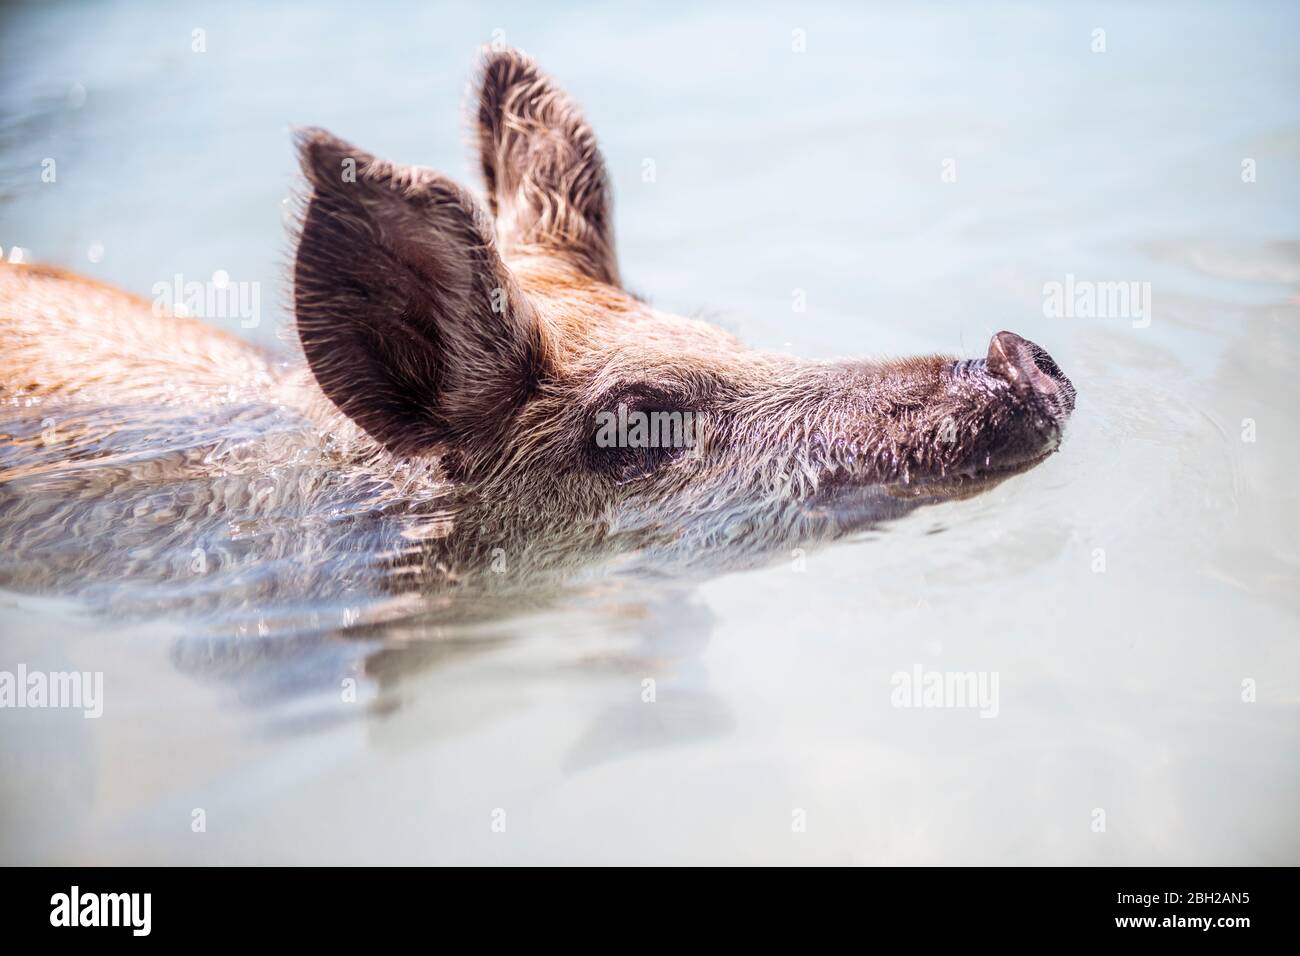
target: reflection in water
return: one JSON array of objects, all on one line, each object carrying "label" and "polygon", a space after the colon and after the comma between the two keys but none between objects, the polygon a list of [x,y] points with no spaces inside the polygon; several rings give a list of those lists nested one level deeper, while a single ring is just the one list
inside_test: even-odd
[{"label": "reflection in water", "polygon": [[[321,433],[283,406],[244,403],[190,411],[156,406],[111,409],[50,403],[8,406],[0,418],[0,587],[31,594],[72,595],[92,611],[121,620],[172,617],[187,630],[172,654],[178,668],[196,677],[233,686],[242,700],[253,704],[338,686],[348,675],[377,681],[380,710],[396,706],[384,689],[413,672],[495,646],[523,632],[529,613],[586,606],[616,629],[630,618],[645,643],[642,655],[684,654],[708,632],[707,612],[689,612],[689,583],[717,573],[768,564],[794,551],[855,533],[931,499],[890,496],[877,488],[840,489],[805,504],[773,499],[700,507],[688,498],[650,507],[632,500],[613,503],[600,515],[566,514],[509,501],[489,501],[441,479],[435,467],[393,462],[363,444]],[[703,711],[692,732],[701,732],[712,720]],[[598,739],[577,748],[600,750]]]},{"label": "reflection in water", "polygon": [[655,602],[642,606],[645,615],[637,622],[638,639],[632,660],[644,673],[645,663],[668,662],[673,677],[689,689],[676,694],[672,708],[646,707],[657,700],[658,682],[641,680],[641,696],[629,696],[608,705],[573,746],[564,762],[565,771],[580,771],[613,759],[622,759],[647,749],[702,740],[725,735],[734,722],[724,700],[709,691],[698,659],[714,625],[714,616],[706,607],[693,603],[687,591],[677,588],[661,594]]}]

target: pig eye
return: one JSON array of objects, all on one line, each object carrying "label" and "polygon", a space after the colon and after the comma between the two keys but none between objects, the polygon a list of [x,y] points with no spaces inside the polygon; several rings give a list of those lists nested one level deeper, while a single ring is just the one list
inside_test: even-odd
[{"label": "pig eye", "polygon": [[640,388],[618,393],[611,399],[600,402],[592,417],[587,458],[592,468],[610,476],[618,483],[625,483],[649,476],[668,464],[694,445],[695,415],[679,408],[679,403],[662,391]]},{"label": "pig eye", "polygon": [[674,457],[671,449],[637,448],[607,449],[599,459],[598,468],[620,484],[629,483],[651,476]]}]

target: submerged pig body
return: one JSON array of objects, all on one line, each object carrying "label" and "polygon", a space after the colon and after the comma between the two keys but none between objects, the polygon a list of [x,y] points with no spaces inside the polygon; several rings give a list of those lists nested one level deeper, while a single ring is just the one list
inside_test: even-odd
[{"label": "submerged pig body", "polygon": [[[248,553],[310,569],[311,555],[342,547],[360,567],[400,570],[402,580],[464,581],[504,553],[513,557],[511,579],[617,553],[708,554],[716,564],[749,563],[808,540],[828,538],[918,503],[969,493],[1030,466],[1054,450],[1073,404],[1073,388],[1045,352],[1011,333],[999,333],[979,361],[937,356],[896,361],[815,362],[752,350],[710,324],[663,313],[621,289],[612,231],[608,180],[591,131],[571,101],[524,55],[509,50],[487,56],[475,106],[487,204],[430,169],[394,166],[317,129],[298,134],[306,182],[293,276],[298,362],[285,362],[191,321],[154,315],[146,303],[95,283],[42,267],[0,266],[0,384],[8,430],[0,461],[7,483],[0,502],[0,535],[11,546],[50,541],[52,522],[72,520],[55,505],[51,481],[76,491],[83,509],[98,495],[118,503],[101,516],[106,545],[150,514],[150,441],[167,464],[151,471],[186,489],[174,530],[179,548],[200,529],[246,537]],[[688,443],[600,437],[615,412],[622,417],[676,416],[692,423]],[[122,480],[78,484],[108,457]],[[111,420],[137,423],[134,450],[123,450]],[[329,525],[341,513],[368,529],[354,541]],[[322,534],[320,545],[302,549],[293,520]],[[186,420],[201,438],[187,443],[168,431]],[[39,576],[40,552],[27,549],[25,569]],[[54,419],[54,437],[33,423]],[[328,589],[328,575],[301,575]],[[505,578],[483,574],[489,591]]]}]

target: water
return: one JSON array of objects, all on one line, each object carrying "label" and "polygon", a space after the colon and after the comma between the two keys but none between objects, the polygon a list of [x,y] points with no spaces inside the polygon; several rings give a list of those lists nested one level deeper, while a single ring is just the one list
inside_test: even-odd
[{"label": "water", "polygon": [[[655,567],[600,554],[529,592],[392,587],[356,554],[380,535],[363,475],[334,475],[337,507],[312,510],[328,447],[274,442],[301,424],[233,410],[216,486],[178,480],[149,513],[186,519],[140,525],[132,476],[159,461],[97,409],[109,454],[20,499],[58,518],[59,487],[100,490],[80,528],[5,554],[0,612],[0,669],[103,671],[105,713],[9,709],[0,714],[0,860],[7,862],[427,862],[1300,863],[1300,707],[1296,386],[1300,309],[1300,16],[1293,5],[1002,5],[978,12],[946,6],[577,9],[401,7],[359,18],[353,6],[46,4],[7,6],[0,19],[0,242],[152,297],[155,285],[227,275],[261,289],[258,323],[213,322],[269,346],[283,321],[284,202],[294,181],[289,126],[320,124],[382,156],[434,166],[475,185],[459,112],[476,47],[495,34],[530,51],[584,104],[610,163],[624,279],[664,308],[707,316],[757,345],[817,357],[945,351],[976,357],[1003,327],[1046,345],[1079,389],[1078,405],[1059,455],[979,497],[920,509],[839,542],[744,569]],[[998,712],[893,707],[891,677],[914,669],[998,675]],[[269,460],[312,477],[281,525],[233,530],[205,502],[258,492],[253,471]],[[1150,314],[1106,319],[1044,315],[1045,283],[1149,281]],[[196,534],[217,542],[214,577],[186,574]],[[214,453],[199,431],[159,467]],[[420,515],[437,516],[416,475],[408,487]],[[35,465],[10,442],[1,468]],[[11,409],[8,432],[41,426]],[[57,160],[57,182],[41,182],[43,159]],[[791,52],[793,29],[806,30],[807,52]]]}]

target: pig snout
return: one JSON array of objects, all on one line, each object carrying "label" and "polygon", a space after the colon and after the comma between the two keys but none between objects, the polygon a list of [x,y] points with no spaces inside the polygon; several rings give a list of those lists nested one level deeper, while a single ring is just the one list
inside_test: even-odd
[{"label": "pig snout", "polygon": [[1043,348],[1011,331],[1001,331],[993,336],[987,353],[986,368],[988,373],[1007,382],[1023,393],[1039,397],[1050,407],[1067,414],[1074,409],[1074,388],[1057,364]]}]

